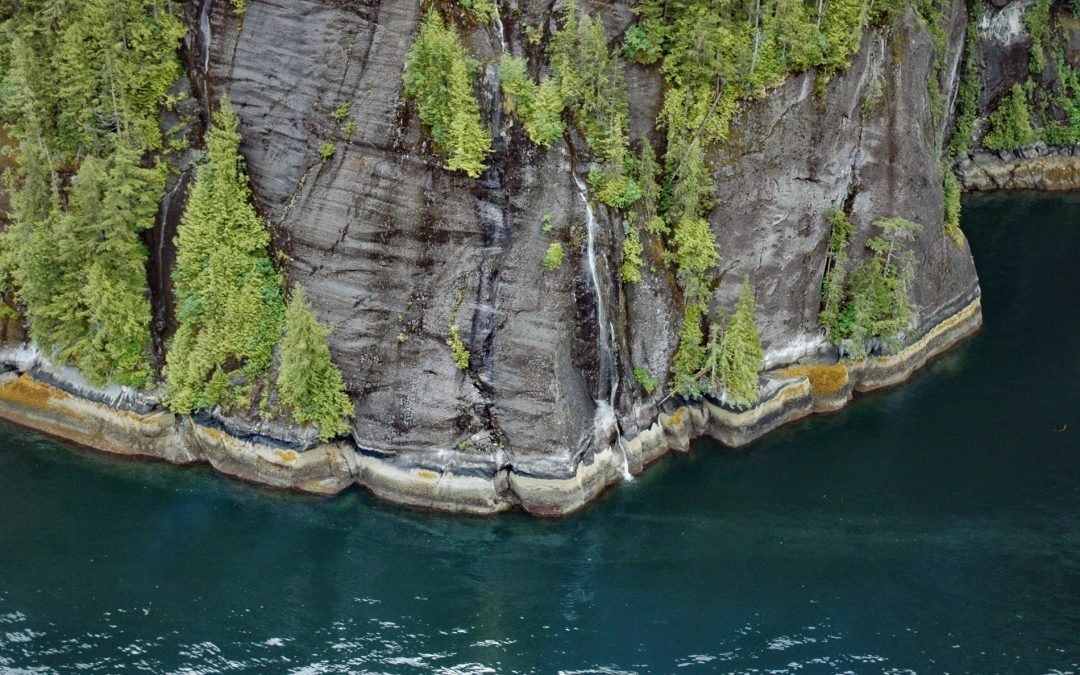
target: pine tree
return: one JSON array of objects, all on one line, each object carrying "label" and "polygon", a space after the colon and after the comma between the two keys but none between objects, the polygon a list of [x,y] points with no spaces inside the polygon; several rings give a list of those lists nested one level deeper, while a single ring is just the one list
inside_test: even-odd
[{"label": "pine tree", "polygon": [[472,90],[472,83],[468,70],[468,57],[453,26],[447,26],[437,11],[429,11],[425,16],[413,45],[406,57],[406,66],[403,78],[405,96],[416,100],[420,119],[429,128],[437,146],[448,155],[446,166],[447,170],[463,170],[471,177],[478,177],[486,167],[484,161],[491,148],[491,138],[481,125],[479,106]]},{"label": "pine tree", "polygon": [[677,222],[673,236],[674,254],[678,281],[683,288],[687,304],[694,303],[703,305],[708,295],[707,270],[716,265],[719,260],[719,255],[709,223],[702,218],[688,217]]},{"label": "pine tree", "polygon": [[285,314],[285,330],[282,342],[277,387],[283,403],[291,412],[294,420],[300,423],[313,422],[319,430],[320,438],[325,441],[348,432],[349,426],[345,420],[353,416],[353,407],[345,391],[342,375],[332,361],[326,339],[329,329],[318,322],[312,313],[301,287],[297,286],[293,289]]},{"label": "pine tree", "polygon": [[757,402],[760,390],[759,373],[763,366],[764,355],[756,322],[755,298],[747,278],[742,288],[735,312],[728,324],[719,345],[719,355],[717,367],[721,375],[724,399],[739,408],[748,408]]},{"label": "pine tree", "polygon": [[238,121],[227,100],[223,100],[207,140],[208,157],[192,185],[176,239],[177,261],[173,276],[177,307],[178,328],[167,356],[166,372],[170,407],[185,413],[197,408],[244,403],[254,378],[264,375],[271,365],[273,347],[281,336],[284,308],[281,291],[282,281],[268,257],[269,231],[250,203],[251,193],[238,151],[240,140]]},{"label": "pine tree", "polygon": [[669,229],[663,219],[658,216],[661,196],[661,190],[657,180],[660,169],[652,146],[647,136],[643,134],[640,139],[641,149],[638,167],[638,182],[641,187],[642,194],[639,209],[646,231],[656,237],[665,236],[669,233]]},{"label": "pine tree", "polygon": [[701,330],[702,310],[698,303],[687,303],[684,309],[683,325],[679,335],[679,346],[673,358],[671,370],[673,376],[671,387],[680,394],[693,398],[700,396],[701,386],[698,380],[698,373],[706,364],[706,351]]},{"label": "pine tree", "polygon": [[491,148],[491,138],[481,126],[479,107],[472,92],[472,87],[464,59],[454,59],[450,61],[449,84],[449,104],[452,114],[450,126],[446,141],[448,157],[445,167],[449,171],[461,170],[471,177],[476,179],[486,168],[484,161]]},{"label": "pine tree", "polygon": [[144,154],[163,145],[158,123],[160,107],[181,70],[175,50],[185,28],[166,6],[149,0],[85,0],[81,2],[29,2],[12,5],[0,29],[0,117],[21,148],[7,182],[11,195],[11,224],[0,240],[0,271],[14,282],[18,299],[25,306],[32,339],[57,361],[79,367],[92,384],[111,382],[141,386],[149,379],[150,314],[145,269],[147,254],[138,232],[152,226],[164,186],[164,171],[148,167]]}]

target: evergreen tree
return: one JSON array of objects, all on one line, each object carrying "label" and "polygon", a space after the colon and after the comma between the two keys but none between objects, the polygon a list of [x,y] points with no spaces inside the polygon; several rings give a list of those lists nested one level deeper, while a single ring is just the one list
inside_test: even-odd
[{"label": "evergreen tree", "polygon": [[642,281],[641,269],[643,262],[641,256],[643,250],[637,225],[631,220],[627,223],[625,237],[623,243],[623,261],[621,267],[621,276],[623,281],[627,283],[638,283]]},{"label": "evergreen tree", "polygon": [[665,222],[657,215],[661,197],[661,190],[656,178],[660,171],[655,154],[647,136],[643,135],[640,140],[641,150],[638,165],[638,182],[641,187],[642,194],[639,209],[646,231],[656,237],[667,236],[669,229]]},{"label": "evergreen tree", "polygon": [[207,139],[208,157],[192,185],[176,239],[177,261],[173,276],[177,307],[178,328],[167,356],[166,372],[170,407],[179,412],[219,405],[245,404],[254,379],[264,374],[270,369],[273,348],[281,335],[284,311],[281,289],[282,281],[268,257],[269,231],[250,203],[251,193],[238,150],[240,139],[238,121],[227,100],[222,101]]},{"label": "evergreen tree", "polygon": [[420,120],[428,126],[437,146],[449,156],[445,167],[449,170],[461,170],[471,177],[478,177],[485,168],[485,159],[491,148],[491,138],[481,125],[479,106],[473,93],[467,55],[453,26],[447,26],[437,11],[429,11],[425,16],[414,44],[407,56],[404,77],[404,96],[416,99]]},{"label": "evergreen tree", "polygon": [[847,250],[853,228],[847,215],[839,209],[831,208],[826,212],[826,219],[830,227],[830,236],[827,250],[826,267],[822,282],[822,300],[819,315],[819,323],[826,327],[830,326],[836,321],[843,298],[843,292],[846,275],[846,264],[849,258]]},{"label": "evergreen tree", "polygon": [[147,254],[138,233],[152,226],[164,186],[164,170],[148,168],[144,154],[163,146],[157,118],[171,86],[182,71],[175,51],[185,28],[166,6],[151,0],[85,0],[81,2],[28,2],[13,4],[0,28],[0,120],[19,143],[16,166],[9,170],[6,182],[11,195],[11,224],[0,238],[0,271],[14,282],[18,299],[24,305],[32,339],[57,361],[79,367],[92,384],[111,382],[141,386],[149,379],[150,314],[145,268]]},{"label": "evergreen tree", "polygon": [[558,84],[554,78],[547,78],[538,85],[527,75],[525,59],[504,55],[500,63],[500,79],[503,92],[505,110],[522,120],[526,133],[533,142],[543,147],[548,147],[563,135],[566,126],[562,121],[563,103]]},{"label": "evergreen tree", "polygon": [[345,391],[342,375],[332,361],[326,340],[330,330],[318,322],[312,313],[301,287],[297,286],[293,289],[285,314],[285,331],[282,340],[277,387],[283,403],[291,412],[294,420],[300,423],[313,422],[319,430],[320,438],[325,441],[348,432],[349,426],[345,420],[353,416],[353,407]]},{"label": "evergreen tree", "polygon": [[719,343],[717,365],[722,381],[724,399],[739,408],[748,408],[757,402],[760,392],[759,373],[763,366],[763,351],[756,321],[756,309],[754,295],[747,278],[743,285],[735,312],[729,322]]},{"label": "evergreen tree", "polygon": [[678,221],[673,235],[674,255],[678,280],[684,291],[687,304],[695,303],[703,306],[708,296],[708,286],[706,272],[719,262],[719,255],[711,228],[706,220],[696,217],[689,217]]},{"label": "evergreen tree", "polygon": [[696,398],[701,395],[701,385],[698,380],[699,372],[706,364],[706,350],[703,341],[704,337],[701,330],[701,323],[703,311],[700,304],[688,302],[684,308],[683,324],[679,334],[679,346],[673,358],[671,370],[673,378],[671,384],[673,390],[687,397]]},{"label": "evergreen tree", "polygon": [[450,64],[449,83],[450,87],[449,100],[452,115],[447,144],[448,158],[445,167],[449,171],[461,170],[471,177],[476,179],[486,168],[484,161],[491,148],[491,138],[480,124],[479,107],[472,92],[472,84],[467,72],[467,68],[464,59],[453,59]]},{"label": "evergreen tree", "polygon": [[914,255],[908,248],[920,226],[902,217],[875,220],[874,225],[881,229],[881,234],[868,240],[867,245],[874,253],[873,257],[846,276],[828,285],[829,303],[833,307],[827,314],[824,310],[820,319],[834,343],[841,349],[841,353],[855,359],[863,358],[867,352],[866,340],[879,337],[891,349],[899,348],[901,339],[916,318],[915,309],[910,298],[910,287],[913,279]]}]

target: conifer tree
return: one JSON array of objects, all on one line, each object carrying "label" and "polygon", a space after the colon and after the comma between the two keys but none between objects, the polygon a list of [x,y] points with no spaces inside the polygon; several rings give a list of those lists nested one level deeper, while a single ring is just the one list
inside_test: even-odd
[{"label": "conifer tree", "polygon": [[285,312],[285,332],[281,343],[280,362],[277,385],[283,403],[291,412],[294,420],[300,423],[313,422],[319,430],[320,438],[325,441],[348,432],[349,426],[345,420],[353,416],[352,405],[345,391],[342,375],[332,361],[326,340],[330,330],[318,322],[312,313],[301,287],[295,286]]},{"label": "conifer tree", "polygon": [[472,86],[464,59],[452,59],[450,63],[449,82],[449,106],[452,113],[450,126],[446,141],[448,157],[445,167],[449,171],[461,170],[471,177],[476,179],[486,168],[484,161],[491,148],[491,138],[480,124],[479,107],[472,92]]},{"label": "conifer tree", "polygon": [[0,119],[19,144],[17,164],[8,174],[12,222],[0,239],[0,272],[14,282],[17,297],[25,309],[32,339],[51,357],[80,368],[92,384],[111,382],[140,386],[149,378],[150,315],[145,270],[147,255],[138,233],[153,225],[164,184],[164,171],[149,167],[144,154],[163,145],[157,117],[170,87],[182,71],[175,50],[185,28],[167,5],[147,0],[86,0],[82,2],[16,3],[0,25]]},{"label": "conifer tree", "polygon": [[662,218],[658,214],[661,196],[661,190],[657,180],[660,169],[656,159],[655,153],[647,136],[643,134],[640,140],[641,148],[638,169],[638,182],[641,187],[640,214],[646,231],[656,237],[665,236],[669,233],[669,228]]},{"label": "conifer tree", "polygon": [[449,170],[461,170],[471,177],[478,177],[485,168],[485,159],[491,148],[491,139],[481,124],[479,107],[472,90],[472,82],[468,70],[468,57],[453,26],[447,26],[437,11],[432,10],[425,15],[418,34],[406,58],[406,69],[403,77],[405,96],[416,100],[420,119],[429,128],[437,146],[449,156],[445,167]]},{"label": "conifer tree", "polygon": [[208,138],[208,157],[192,185],[176,239],[177,261],[173,276],[177,307],[178,328],[167,356],[166,370],[169,404],[174,410],[185,413],[197,408],[244,403],[254,378],[262,375],[270,368],[273,348],[281,335],[284,311],[281,289],[282,281],[268,257],[269,231],[250,203],[251,193],[238,150],[240,139],[238,121],[227,99],[216,113]]},{"label": "conifer tree", "polygon": [[671,372],[673,376],[671,387],[678,393],[693,398],[700,396],[701,388],[698,379],[698,373],[706,364],[707,353],[703,342],[704,338],[701,329],[701,323],[703,311],[698,303],[687,303],[684,309],[683,324],[679,334],[679,345],[672,361]]},{"label": "conifer tree", "polygon": [[758,374],[763,366],[763,351],[756,322],[755,298],[747,278],[743,285],[735,312],[729,322],[719,343],[719,354],[717,360],[717,368],[721,376],[724,398],[736,407],[745,408],[752,406],[759,397],[760,387]]},{"label": "conifer tree", "polygon": [[641,268],[643,263],[641,256],[643,249],[640,239],[638,226],[630,219],[626,226],[626,231],[623,243],[623,262],[621,266],[621,276],[623,281],[627,283],[638,283],[642,282]]}]

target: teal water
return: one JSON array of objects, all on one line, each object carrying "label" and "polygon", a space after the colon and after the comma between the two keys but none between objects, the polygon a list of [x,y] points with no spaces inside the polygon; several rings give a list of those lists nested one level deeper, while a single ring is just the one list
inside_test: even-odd
[{"label": "teal water", "polygon": [[701,442],[691,455],[668,458],[581,515],[552,523],[517,514],[487,519],[456,518],[389,507],[356,490],[332,501],[276,493],[219,478],[206,470],[119,461],[5,427],[0,435],[0,672],[234,672],[544,673],[701,672],[778,673],[1080,673],[1080,316],[1080,196],[1013,195],[970,200],[964,215],[984,289],[985,329],[900,388],[862,397],[842,413],[797,423],[737,454]]}]

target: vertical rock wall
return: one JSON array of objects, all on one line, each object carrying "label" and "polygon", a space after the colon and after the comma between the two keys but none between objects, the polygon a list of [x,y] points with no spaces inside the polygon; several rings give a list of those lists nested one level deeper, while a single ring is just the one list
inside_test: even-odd
[{"label": "vertical rock wall", "polygon": [[[329,343],[357,408],[353,436],[360,447],[389,454],[449,449],[506,459],[517,472],[556,475],[570,473],[595,438],[598,448],[612,441],[614,418],[596,414],[596,308],[583,247],[584,208],[571,173],[587,170],[571,136],[547,150],[532,147],[513,123],[500,124],[497,73],[489,66],[482,85],[485,116],[499,131],[489,172],[476,181],[445,172],[400,91],[403,62],[421,19],[420,1],[249,0],[241,21],[226,2],[188,4],[191,34],[187,59],[200,94],[214,102],[227,93],[240,117],[244,152],[259,208],[274,226],[292,281],[304,285],[320,318],[335,327]],[[924,225],[916,245],[919,264],[915,292],[923,332],[976,296],[979,288],[968,250],[944,237],[938,153],[946,120],[931,119],[928,88],[933,47],[926,29],[910,14],[889,31],[868,31],[850,69],[835,77],[822,97],[814,93],[814,73],[799,75],[743,109],[729,142],[713,152],[717,203],[709,217],[723,256],[714,276],[713,313],[731,312],[742,278],[750,278],[757,293],[763,337],[771,365],[831,356],[816,322],[828,232],[823,214],[830,205],[848,209],[857,228],[852,251],[858,256],[878,217],[902,216]],[[657,379],[665,380],[681,314],[674,287],[655,250],[647,250],[644,283],[621,288],[616,280],[601,290],[614,318],[620,380],[616,408],[628,436],[652,408],[630,376],[634,365],[646,365]],[[518,55],[535,48],[524,41],[522,27],[551,17],[548,5],[524,1],[496,27],[481,26],[467,36],[471,51],[484,63],[494,63],[504,48]],[[630,67],[632,133],[649,133],[663,94],[656,70]],[[622,224],[600,209],[598,249],[612,279],[621,257]],[[952,4],[944,81],[952,101],[965,21],[963,2]],[[540,262],[551,238],[541,227],[546,214],[568,249],[562,269],[545,273]],[[612,39],[632,20],[628,2],[583,7],[602,14]],[[457,370],[445,341],[454,319],[471,354],[468,371]],[[356,129],[347,143],[333,112],[347,100]],[[320,146],[334,143],[333,157],[321,159]]]}]

